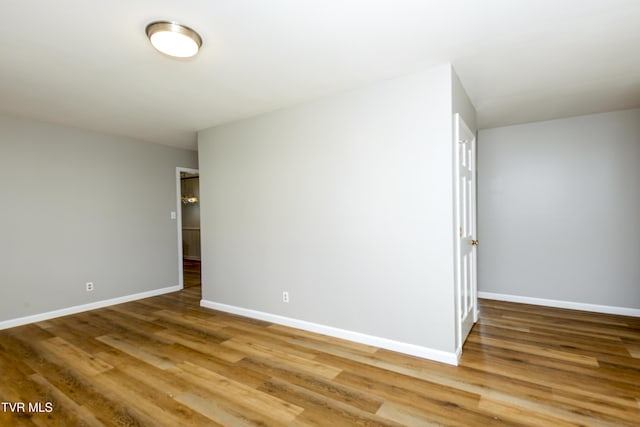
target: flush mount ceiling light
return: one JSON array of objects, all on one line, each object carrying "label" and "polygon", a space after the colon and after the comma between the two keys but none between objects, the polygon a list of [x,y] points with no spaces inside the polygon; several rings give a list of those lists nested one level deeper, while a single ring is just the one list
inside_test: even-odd
[{"label": "flush mount ceiling light", "polygon": [[202,45],[202,39],[193,29],[173,22],[163,21],[155,21],[146,26],[146,33],[152,45],[159,51],[169,56],[181,58],[187,58],[196,55],[199,49]]}]

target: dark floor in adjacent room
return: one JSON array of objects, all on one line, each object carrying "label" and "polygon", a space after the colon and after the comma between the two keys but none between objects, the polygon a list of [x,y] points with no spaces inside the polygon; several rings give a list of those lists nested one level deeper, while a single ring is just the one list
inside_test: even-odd
[{"label": "dark floor in adjacent room", "polygon": [[184,288],[188,288],[201,285],[201,261],[188,259],[183,259],[183,270],[184,284]]}]

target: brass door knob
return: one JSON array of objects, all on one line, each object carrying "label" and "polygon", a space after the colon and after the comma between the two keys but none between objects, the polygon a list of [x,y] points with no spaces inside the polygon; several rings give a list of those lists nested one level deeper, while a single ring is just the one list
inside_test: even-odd
[{"label": "brass door knob", "polygon": [[479,245],[479,241],[474,239],[475,240],[471,240],[471,244],[474,246],[478,246]]}]

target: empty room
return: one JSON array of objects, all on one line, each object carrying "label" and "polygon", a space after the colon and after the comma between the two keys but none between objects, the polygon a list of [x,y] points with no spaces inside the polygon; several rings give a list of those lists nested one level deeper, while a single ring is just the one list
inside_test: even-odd
[{"label": "empty room", "polygon": [[633,0],[505,0],[181,1],[22,0],[1,3],[0,42],[0,426],[640,426],[640,54],[640,2]]}]

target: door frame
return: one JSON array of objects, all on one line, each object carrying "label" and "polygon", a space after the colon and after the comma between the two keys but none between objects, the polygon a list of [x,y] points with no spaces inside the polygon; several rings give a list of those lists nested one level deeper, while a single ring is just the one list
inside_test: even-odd
[{"label": "door frame", "polygon": [[183,257],[182,227],[182,209],[181,172],[193,174],[199,174],[199,169],[180,167],[176,167],[176,213],[178,257],[179,289],[184,289],[184,280]]},{"label": "door frame", "polygon": [[[469,128],[459,113],[455,113],[454,117],[453,148],[454,174],[453,178],[454,190],[454,273],[455,334],[456,352],[458,359],[461,355],[465,337],[462,337],[461,304],[461,289],[462,285],[460,274],[461,268],[460,249],[461,241],[459,233],[461,222],[459,211],[460,196],[459,169],[459,152],[458,145],[461,138],[469,138],[471,142],[471,171],[472,175],[471,214],[471,233],[472,239],[477,239],[477,164],[476,160],[477,140],[476,136]],[[473,324],[477,323],[478,317],[477,274],[477,246],[473,246],[471,252],[472,263],[471,286],[471,292]]]}]

